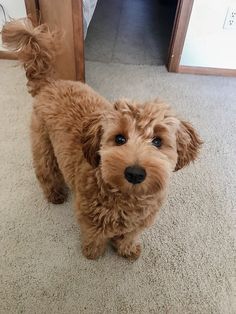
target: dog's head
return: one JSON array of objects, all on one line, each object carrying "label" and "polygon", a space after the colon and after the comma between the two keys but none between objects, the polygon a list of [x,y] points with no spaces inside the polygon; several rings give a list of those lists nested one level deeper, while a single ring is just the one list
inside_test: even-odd
[{"label": "dog's head", "polygon": [[115,103],[112,109],[106,112],[98,113],[96,112],[87,117],[84,122],[81,141],[84,155],[88,162],[94,167],[100,167],[103,181],[110,186],[115,189],[125,193],[146,194],[153,194],[166,188],[171,172],[182,168],[196,159],[200,147],[202,143],[197,133],[189,123],[179,120],[172,111],[166,104],[155,101],[142,104],[137,104],[126,100],[122,100]]}]

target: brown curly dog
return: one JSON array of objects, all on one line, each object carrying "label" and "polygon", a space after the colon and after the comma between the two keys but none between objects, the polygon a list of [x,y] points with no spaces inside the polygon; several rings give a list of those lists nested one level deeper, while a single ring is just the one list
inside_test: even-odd
[{"label": "brown curly dog", "polygon": [[82,251],[87,258],[95,259],[104,253],[108,241],[110,241],[119,254],[130,259],[137,259],[141,252],[139,236],[142,231],[153,224],[157,213],[166,198],[169,180],[173,172],[180,169],[196,159],[202,142],[191,124],[178,119],[168,105],[157,101],[139,103],[126,100],[120,100],[112,104],[98,94],[85,84],[77,82],[57,80],[54,71],[54,65],[57,37],[55,32],[51,32],[45,24],[34,28],[29,19],[8,22],[2,30],[3,43],[10,49],[16,52],[19,60],[23,63],[28,81],[29,92],[35,97],[32,116],[31,130],[33,158],[36,175],[47,199],[53,203],[63,203],[66,198],[66,186],[70,187],[75,193],[76,210],[82,234]]}]

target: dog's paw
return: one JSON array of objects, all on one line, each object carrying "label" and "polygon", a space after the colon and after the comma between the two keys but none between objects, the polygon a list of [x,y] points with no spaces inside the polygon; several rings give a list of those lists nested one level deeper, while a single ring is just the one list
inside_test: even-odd
[{"label": "dog's paw", "polygon": [[48,201],[54,204],[61,204],[65,202],[67,198],[67,192],[63,189],[58,190],[52,191],[48,197]]},{"label": "dog's paw", "polygon": [[82,252],[85,257],[92,260],[96,260],[97,259],[104,254],[105,248],[106,247],[94,247],[96,246],[89,244],[91,245],[83,245],[82,248]]},{"label": "dog's paw", "polygon": [[133,246],[128,246],[121,249],[120,247],[117,251],[118,255],[122,256],[122,257],[126,258],[131,261],[135,261],[136,260],[140,257],[141,253],[141,244],[139,243],[135,244],[131,245]]}]

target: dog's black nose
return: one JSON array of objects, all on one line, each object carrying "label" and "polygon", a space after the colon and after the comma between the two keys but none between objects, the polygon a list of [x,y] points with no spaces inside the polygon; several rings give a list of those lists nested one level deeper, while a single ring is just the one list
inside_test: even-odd
[{"label": "dog's black nose", "polygon": [[133,184],[138,184],[144,181],[146,176],[146,172],[145,169],[139,166],[131,166],[126,168],[124,174],[127,181]]}]

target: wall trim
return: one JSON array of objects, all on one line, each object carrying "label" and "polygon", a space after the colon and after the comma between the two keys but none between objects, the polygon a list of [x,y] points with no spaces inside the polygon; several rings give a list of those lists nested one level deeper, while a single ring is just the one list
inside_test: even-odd
[{"label": "wall trim", "polygon": [[220,68],[206,67],[194,66],[190,66],[180,65],[178,69],[179,74],[180,73],[193,74],[207,75],[224,76],[236,76],[236,69],[228,69]]},{"label": "wall trim", "polygon": [[0,51],[0,59],[4,59],[15,60],[17,59],[17,55],[15,53],[7,51]]}]

